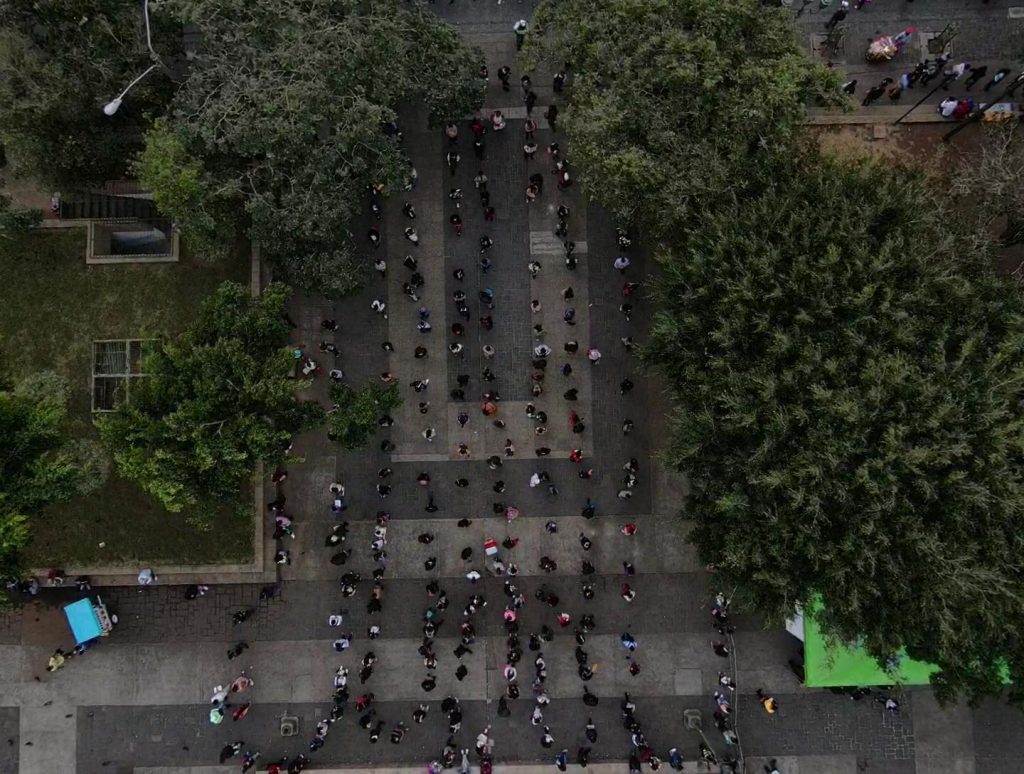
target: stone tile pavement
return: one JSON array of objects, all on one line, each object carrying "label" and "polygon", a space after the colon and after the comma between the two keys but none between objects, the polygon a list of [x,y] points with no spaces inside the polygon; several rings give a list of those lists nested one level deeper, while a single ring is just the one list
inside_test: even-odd
[{"label": "stone tile pavement", "polygon": [[[896,120],[888,108],[892,104],[887,96],[864,108],[860,104],[865,92],[886,77],[896,80],[926,58],[936,58],[927,48],[927,40],[952,25],[959,27],[948,48],[952,56],[950,64],[966,61],[974,66],[988,66],[987,76],[971,90],[965,89],[966,76],[951,84],[948,91],[940,90],[912,115],[932,116],[938,121],[947,121],[934,113],[942,98],[973,96],[977,101],[997,96],[1021,69],[1021,57],[1024,50],[1024,14],[1011,13],[1011,8],[1022,6],[1017,0],[918,0],[876,0],[859,10],[851,8],[844,22],[846,29],[844,44],[837,53],[817,54],[842,71],[846,80],[856,78],[859,82],[851,105],[857,115],[876,116],[884,123]],[[817,4],[793,0],[793,11],[800,33],[800,41],[812,56],[826,32],[825,24],[839,6],[836,2],[821,10]],[[881,35],[894,35],[908,28],[916,30],[908,45],[890,62],[876,64],[867,62],[864,57],[868,44]],[[925,88],[918,86],[903,93],[898,104],[908,109],[942,79],[935,79]],[[981,89],[995,72],[1004,66],[1013,70],[1003,84],[986,93]]]},{"label": "stone tile pavement", "polygon": [[21,641],[22,623],[23,617],[19,612],[12,610],[0,611],[0,644],[12,644]]},{"label": "stone tile pavement", "polygon": [[15,707],[0,707],[0,774],[16,774],[18,770],[20,746],[19,729],[19,709]]},{"label": "stone tile pavement", "polygon": [[[260,750],[266,760],[300,751],[301,745],[280,738],[276,731],[282,713],[298,715],[304,738],[323,714],[324,704],[284,703],[256,703],[243,723],[228,729],[213,729],[205,720],[205,706],[137,707],[128,714],[113,707],[80,707],[77,718],[79,738],[89,742],[79,746],[79,771],[103,772],[103,761],[143,767],[195,765],[195,760],[216,761],[216,755],[226,739],[239,739]],[[413,727],[400,747],[383,739],[373,746],[352,717],[345,717],[330,731],[327,744],[317,755],[318,766],[373,766],[400,765],[412,760],[424,762],[439,755],[446,734],[445,721],[437,706],[443,695],[436,696],[423,726],[413,726],[410,719],[417,702],[381,702],[377,713],[388,729],[400,719]],[[598,742],[593,747],[592,759],[596,762],[622,760],[628,755],[629,737],[619,721],[618,699],[610,698],[589,709],[576,699],[554,699],[543,713],[557,744],[574,750],[583,740],[583,725],[590,716],[598,729]],[[869,765],[866,769],[845,768],[844,773],[858,771],[910,774],[914,769],[912,749],[898,745],[912,723],[905,718],[899,728],[884,727],[869,739],[857,738],[855,731],[808,739],[813,758],[836,757],[847,766],[855,760]],[[507,761],[530,763],[551,760],[553,751],[544,750],[539,743],[540,732],[526,721],[531,709],[525,705],[515,706],[511,718],[496,718],[493,705],[482,701],[463,701],[463,726],[474,735],[489,723],[498,766]],[[681,710],[706,701],[697,695],[638,699],[637,716],[648,730],[652,745],[663,754],[672,746],[678,746],[692,762],[696,757],[698,736],[681,728]],[[746,754],[756,757],[780,755],[771,731],[753,730]],[[799,699],[801,719],[823,711],[839,701],[835,696]],[[878,719],[867,705],[857,705],[856,722],[866,732]],[[774,738],[791,724],[781,715],[775,722]]]}]

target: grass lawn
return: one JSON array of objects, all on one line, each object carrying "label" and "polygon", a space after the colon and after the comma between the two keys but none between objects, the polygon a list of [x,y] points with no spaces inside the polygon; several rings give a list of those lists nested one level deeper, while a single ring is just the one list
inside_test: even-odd
[{"label": "grass lawn", "polygon": [[[6,373],[15,378],[42,370],[53,370],[65,376],[70,387],[69,412],[75,434],[95,436],[91,408],[92,345],[95,340],[161,337],[178,333],[192,319],[202,299],[224,280],[248,281],[248,260],[240,256],[226,265],[208,265],[183,256],[179,263],[87,266],[84,261],[86,230],[77,228],[36,232],[13,241],[0,240],[0,274],[4,279],[0,307],[0,355]],[[34,519],[28,559],[33,566],[134,562],[192,563],[248,561],[251,557],[252,519],[227,515],[208,532],[198,532],[185,523],[184,515],[168,513],[153,499],[112,471],[110,481],[96,493],[49,509]]]}]

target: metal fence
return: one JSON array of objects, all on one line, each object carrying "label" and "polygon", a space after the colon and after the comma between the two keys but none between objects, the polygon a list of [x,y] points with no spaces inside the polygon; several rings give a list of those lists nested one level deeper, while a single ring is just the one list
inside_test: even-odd
[{"label": "metal fence", "polygon": [[145,377],[143,370],[143,360],[148,340],[132,339],[94,341],[93,348],[92,383],[92,408],[93,412],[110,411],[116,409],[119,404],[129,399],[133,379]]},{"label": "metal fence", "polygon": [[176,258],[177,242],[173,221],[162,218],[155,219],[119,218],[91,221],[89,229],[89,257],[94,260],[100,259],[127,260],[149,258]]}]

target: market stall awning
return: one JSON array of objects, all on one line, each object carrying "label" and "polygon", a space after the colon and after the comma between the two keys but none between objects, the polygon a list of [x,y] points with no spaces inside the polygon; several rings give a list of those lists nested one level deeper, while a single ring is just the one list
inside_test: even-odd
[{"label": "market stall awning", "polygon": [[894,670],[890,673],[883,669],[873,657],[857,644],[841,645],[831,642],[821,634],[814,615],[803,614],[803,627],[805,684],[809,687],[881,686],[899,683],[905,685],[924,685],[930,683],[930,677],[938,668],[934,665],[914,660],[904,655],[897,657]]},{"label": "market stall awning", "polygon": [[65,606],[64,611],[77,644],[82,644],[102,636],[104,632],[102,626],[90,599],[86,598]]}]

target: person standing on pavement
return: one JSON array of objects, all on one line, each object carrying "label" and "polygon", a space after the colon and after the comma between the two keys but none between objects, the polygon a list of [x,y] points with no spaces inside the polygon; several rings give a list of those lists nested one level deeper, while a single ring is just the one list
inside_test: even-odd
[{"label": "person standing on pavement", "polygon": [[865,95],[862,101],[862,106],[868,106],[876,100],[885,94],[886,90],[893,80],[892,78],[886,77],[877,85],[870,88]]},{"label": "person standing on pavement", "polygon": [[1010,68],[1002,68],[997,71],[989,81],[983,88],[983,91],[989,91],[994,86],[1001,82],[1010,72]]},{"label": "person standing on pavement", "polygon": [[544,114],[544,117],[547,121],[551,130],[553,131],[557,131],[557,127],[556,125],[558,113],[558,109],[556,105],[552,104],[547,109]]},{"label": "person standing on pavement", "polygon": [[944,79],[941,87],[948,92],[950,83],[959,79],[970,68],[970,64],[966,62],[960,62],[944,72]]},{"label": "person standing on pavement", "polygon": [[775,714],[779,705],[774,698],[768,695],[759,687],[755,692],[759,702],[768,714]]},{"label": "person standing on pavement", "polygon": [[520,19],[514,24],[513,29],[515,35],[517,51],[521,50],[529,27],[528,22],[524,19]]},{"label": "person standing on pavement", "polygon": [[840,8],[836,10],[825,24],[826,30],[832,30],[836,25],[847,17],[848,13],[848,3],[844,0],[843,1]]},{"label": "person standing on pavement", "polygon": [[970,67],[970,74],[964,83],[965,90],[969,90],[977,83],[987,75],[988,70],[987,66]]},{"label": "person standing on pavement", "polygon": [[947,97],[941,102],[937,108],[937,111],[944,117],[952,117],[959,101],[951,97]]},{"label": "person standing on pavement", "polygon": [[57,648],[51,656],[46,667],[47,671],[54,672],[62,668],[66,665],[66,654],[62,648]]},{"label": "person standing on pavement", "polygon": [[229,759],[237,755],[241,752],[244,742],[240,740],[234,743],[228,744],[223,747],[220,753],[219,759],[221,766]]},{"label": "person standing on pavement", "polygon": [[524,124],[524,132],[527,140],[532,142],[535,138],[535,132],[537,131],[538,127],[536,120],[528,116]]}]

